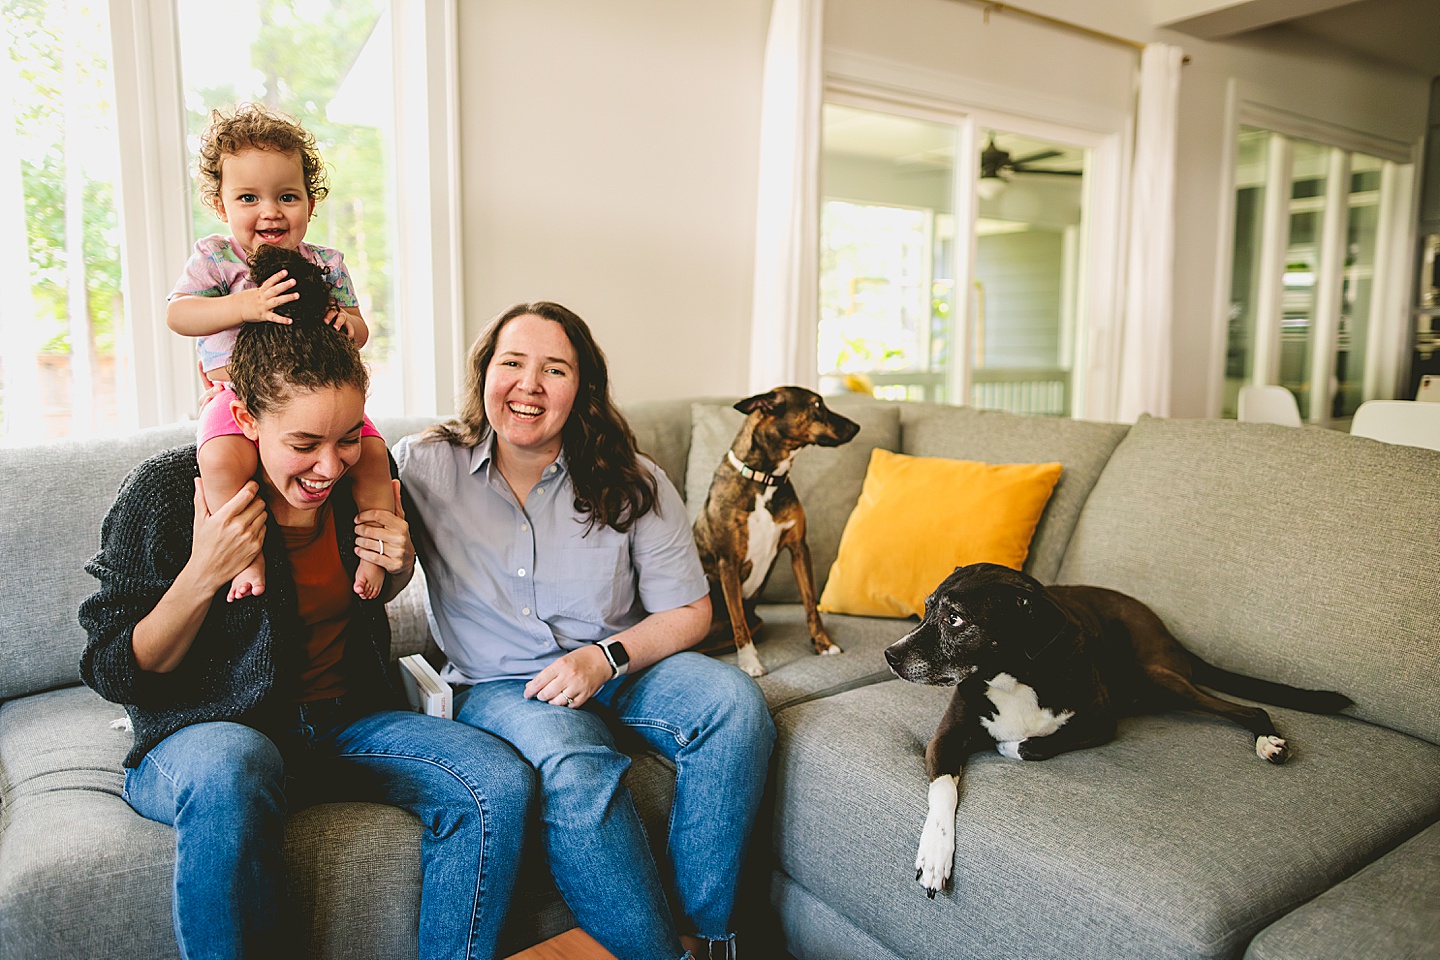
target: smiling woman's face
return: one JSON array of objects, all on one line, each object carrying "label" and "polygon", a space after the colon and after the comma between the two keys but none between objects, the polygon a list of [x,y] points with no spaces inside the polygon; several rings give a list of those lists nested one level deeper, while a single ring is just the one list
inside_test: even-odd
[{"label": "smiling woman's face", "polygon": [[532,456],[557,458],[561,448],[561,432],[569,416],[579,389],[578,357],[561,324],[528,313],[510,320],[500,331],[495,352],[485,372],[484,404],[486,417],[501,443]]},{"label": "smiling woman's face", "polygon": [[248,438],[257,442],[263,495],[273,520],[284,526],[309,526],[314,522],[318,509],[327,501],[335,483],[359,460],[365,396],[357,386],[344,385],[298,391],[294,396],[255,419],[238,403],[235,416]]}]

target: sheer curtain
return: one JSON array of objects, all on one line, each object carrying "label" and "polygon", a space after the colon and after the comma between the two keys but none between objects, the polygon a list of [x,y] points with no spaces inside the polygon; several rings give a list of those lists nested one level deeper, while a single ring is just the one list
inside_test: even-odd
[{"label": "sheer curtain", "polygon": [[818,316],[818,180],[823,92],[822,38],[823,0],[774,0],[767,41],[763,85],[749,382],[752,393],[783,384],[817,387],[816,339]]},{"label": "sheer curtain", "polygon": [[1124,300],[1119,346],[1118,383],[1114,420],[1130,423],[1143,413],[1166,417],[1170,410],[1174,214],[1177,114],[1183,50],[1172,45],[1156,43],[1147,45],[1141,56],[1136,122],[1136,144],[1131,175]]}]

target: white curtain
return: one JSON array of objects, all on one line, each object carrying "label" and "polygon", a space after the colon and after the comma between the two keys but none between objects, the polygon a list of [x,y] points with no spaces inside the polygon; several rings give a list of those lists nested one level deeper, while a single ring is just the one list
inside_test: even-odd
[{"label": "white curtain", "polygon": [[774,0],[768,34],[763,83],[749,384],[752,393],[783,384],[817,386],[816,342],[818,314],[818,182],[823,91],[822,38],[823,0]]},{"label": "white curtain", "polygon": [[1169,415],[1171,394],[1171,340],[1177,116],[1183,50],[1172,45],[1156,43],[1147,45],[1141,56],[1136,122],[1136,142],[1131,179],[1124,294],[1118,368],[1119,382],[1114,420],[1129,423],[1145,412],[1158,417]]}]

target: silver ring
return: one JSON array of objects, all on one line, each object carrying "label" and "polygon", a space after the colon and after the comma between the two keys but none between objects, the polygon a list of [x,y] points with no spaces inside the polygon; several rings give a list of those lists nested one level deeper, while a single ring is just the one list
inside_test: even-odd
[{"label": "silver ring", "polygon": [[573,706],[575,702],[575,698],[566,695],[565,700],[566,698],[566,703],[567,707],[569,706]]},{"label": "silver ring", "polygon": [[378,552],[381,556],[385,556],[385,545],[383,540],[377,537],[378,548]]}]

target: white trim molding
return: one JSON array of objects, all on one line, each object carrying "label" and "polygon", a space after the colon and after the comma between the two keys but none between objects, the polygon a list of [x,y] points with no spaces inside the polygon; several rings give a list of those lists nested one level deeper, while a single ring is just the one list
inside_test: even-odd
[{"label": "white trim molding", "polygon": [[456,0],[392,0],[395,68],[395,194],[398,211],[397,235],[393,237],[398,288],[396,328],[401,342],[404,383],[404,412],[408,415],[445,416],[453,414],[464,381],[465,339],[463,299],[457,24]]},{"label": "white trim molding", "polygon": [[201,388],[192,344],[167,329],[163,307],[177,275],[190,254],[189,188],[176,0],[110,0],[111,32],[120,174],[116,192],[126,316],[125,337],[133,363],[137,426],[146,427],[194,417]]}]

